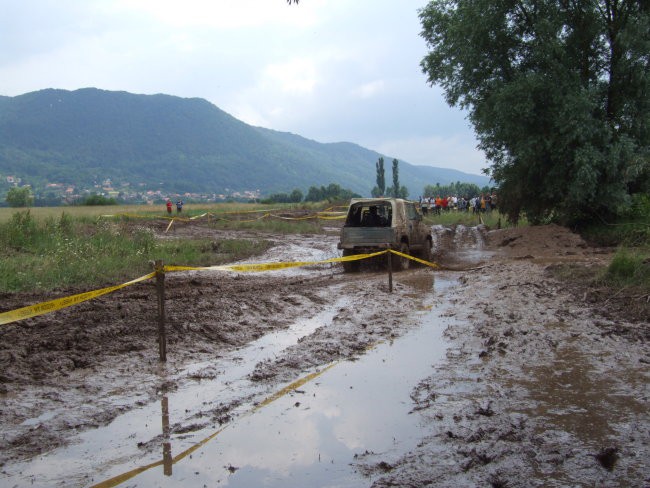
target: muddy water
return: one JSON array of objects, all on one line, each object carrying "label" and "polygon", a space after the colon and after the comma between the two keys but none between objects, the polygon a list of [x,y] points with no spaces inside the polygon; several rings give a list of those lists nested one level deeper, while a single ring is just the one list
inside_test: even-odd
[{"label": "muddy water", "polygon": [[[320,486],[364,486],[369,482],[350,467],[356,457],[388,456],[397,459],[417,443],[420,433],[419,414],[410,414],[409,392],[445,353],[439,314],[431,310],[431,303],[450,282],[438,279],[434,291],[432,274],[404,273],[401,278],[418,293],[428,293],[423,309],[411,318],[421,325],[405,336],[390,343],[379,344],[355,362],[340,362],[312,381],[291,390],[264,407],[254,406],[273,393],[249,381],[247,376],[258,362],[269,359],[325,323],[330,323],[335,312],[350,305],[343,297],[317,316],[297,322],[288,330],[271,334],[217,361],[194,365],[187,371],[160,370],[160,385],[173,377],[187,376],[201,379],[172,392],[160,392],[160,402],[144,406],[120,416],[110,425],[78,435],[68,447],[54,451],[31,462],[4,468],[11,484],[35,486],[89,486],[149,464],[160,464],[129,480],[128,486],[215,486],[306,486],[312,484]],[[233,418],[222,431],[208,413],[220,405],[235,405],[230,414]],[[171,459],[213,436],[205,445],[174,463],[161,463],[164,458]],[[144,455],[141,447],[154,448]]]},{"label": "muddy water", "polygon": [[[300,487],[307,486],[365,486],[370,483],[351,467],[356,458],[363,457],[366,461],[374,455],[396,459],[415,446],[420,437],[420,417],[416,414],[409,415],[412,403],[405,401],[419,379],[429,373],[432,366],[443,357],[446,348],[442,336],[442,325],[435,312],[423,311],[420,315],[421,327],[396,341],[378,345],[357,361],[339,363],[314,379],[251,414],[244,415],[189,458],[173,465],[165,474],[162,466],[143,473],[133,480],[133,486],[183,486],[189,483],[195,485],[243,487],[256,486]],[[426,287],[426,280],[417,283]]]}]

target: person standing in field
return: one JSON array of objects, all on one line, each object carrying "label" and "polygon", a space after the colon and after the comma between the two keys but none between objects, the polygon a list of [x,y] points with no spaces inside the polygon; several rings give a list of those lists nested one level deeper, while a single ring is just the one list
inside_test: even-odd
[{"label": "person standing in field", "polygon": [[182,200],[178,200],[176,204],[177,212],[178,213],[182,212],[183,202]]},{"label": "person standing in field", "polygon": [[168,215],[172,213],[172,201],[169,199],[167,199],[166,206]]}]

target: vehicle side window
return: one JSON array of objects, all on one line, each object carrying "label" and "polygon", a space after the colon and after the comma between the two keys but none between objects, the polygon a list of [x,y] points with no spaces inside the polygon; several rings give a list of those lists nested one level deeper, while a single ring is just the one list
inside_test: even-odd
[{"label": "vehicle side window", "polygon": [[418,219],[418,214],[415,208],[414,204],[407,204],[405,205],[407,217],[410,220],[414,220]]}]

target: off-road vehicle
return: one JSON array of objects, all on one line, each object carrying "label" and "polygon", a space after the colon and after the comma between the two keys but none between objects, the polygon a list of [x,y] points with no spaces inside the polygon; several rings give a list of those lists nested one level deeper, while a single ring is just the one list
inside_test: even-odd
[{"label": "off-road vehicle", "polygon": [[[351,200],[348,210],[346,221],[342,228],[338,248],[343,250],[343,257],[363,253],[370,253],[388,249],[394,249],[406,254],[412,254],[427,261],[432,261],[432,239],[430,227],[423,223],[422,215],[414,203],[403,199],[391,198],[357,198]],[[407,269],[412,261],[396,256],[392,256],[393,267],[398,270]],[[345,271],[358,270],[359,261],[343,262]]]}]

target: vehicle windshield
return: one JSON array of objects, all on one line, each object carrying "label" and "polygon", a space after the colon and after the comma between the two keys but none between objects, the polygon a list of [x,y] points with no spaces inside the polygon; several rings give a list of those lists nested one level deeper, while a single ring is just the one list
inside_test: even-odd
[{"label": "vehicle windshield", "polygon": [[360,202],[351,206],[345,225],[349,227],[387,227],[391,226],[392,220],[392,205],[388,202]]}]

